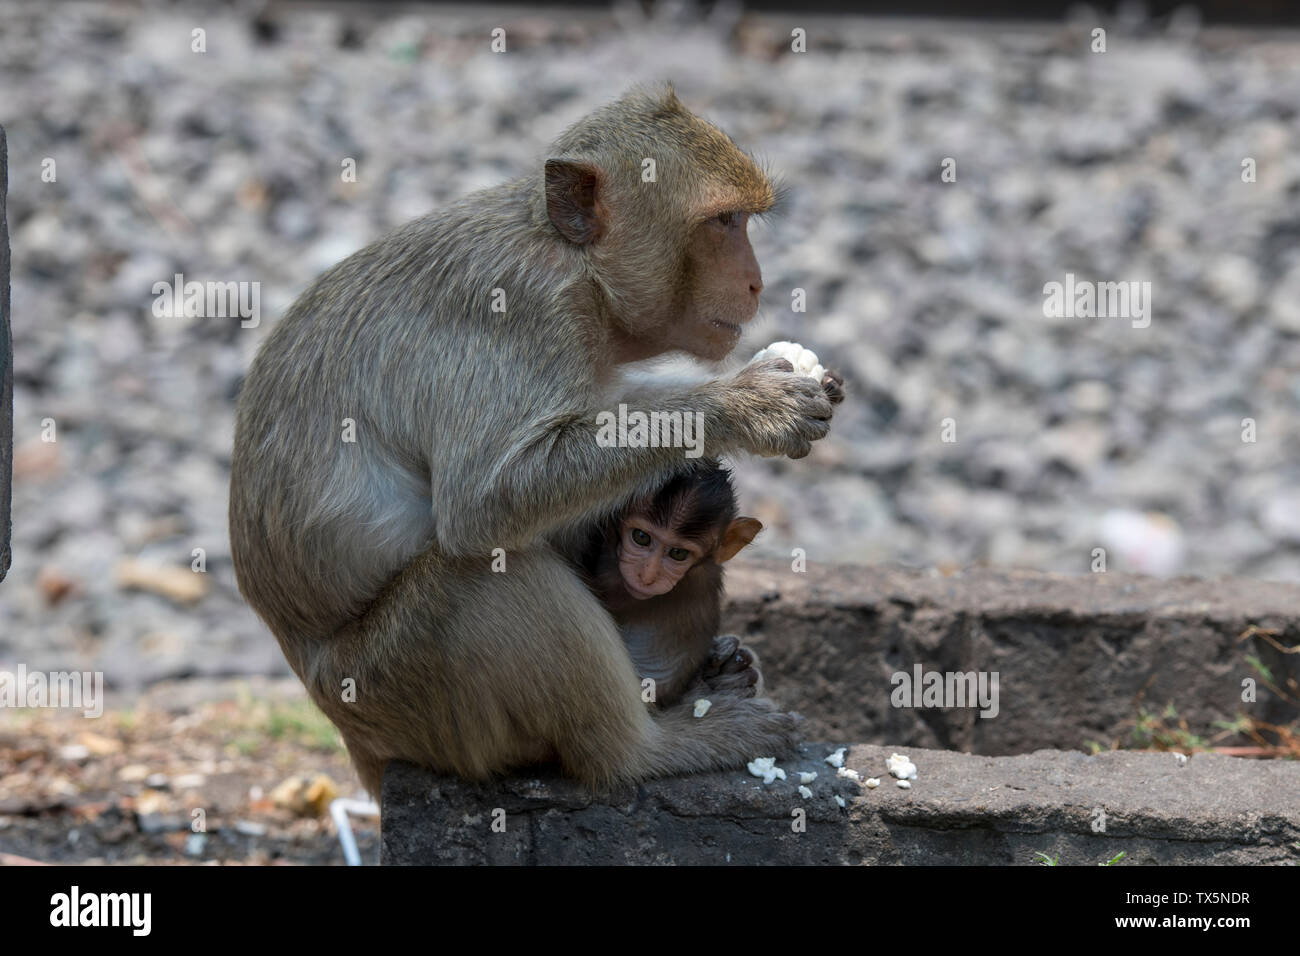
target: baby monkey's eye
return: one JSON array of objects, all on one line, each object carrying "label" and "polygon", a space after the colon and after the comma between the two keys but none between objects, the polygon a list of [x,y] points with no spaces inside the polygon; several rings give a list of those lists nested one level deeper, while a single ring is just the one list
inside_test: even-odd
[{"label": "baby monkey's eye", "polygon": [[730,227],[738,223],[740,213],[732,211],[720,214],[717,219],[722,225]]},{"label": "baby monkey's eye", "polygon": [[644,547],[651,544],[651,537],[648,533],[641,529],[637,528],[632,530],[631,537],[636,544]]},{"label": "baby monkey's eye", "polygon": [[690,553],[687,549],[681,548],[673,548],[668,551],[668,555],[672,560],[681,562],[686,560],[690,557]]}]

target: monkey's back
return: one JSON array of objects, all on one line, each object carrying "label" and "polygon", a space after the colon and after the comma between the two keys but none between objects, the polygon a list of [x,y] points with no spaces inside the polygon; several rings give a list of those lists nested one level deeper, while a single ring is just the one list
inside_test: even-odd
[{"label": "monkey's back", "polygon": [[[296,300],[265,341],[245,380],[237,410],[229,511],[232,553],[241,592],[278,635],[325,636],[363,611],[387,581],[417,553],[433,544],[459,554],[492,545],[494,530],[479,523],[483,462],[494,462],[529,430],[540,410],[583,404],[582,389],[573,390],[572,342],[584,332],[562,306],[573,254],[537,227],[528,200],[537,184],[524,180],[477,193],[375,241],[324,273]],[[547,383],[567,383],[565,396],[546,393]]]}]

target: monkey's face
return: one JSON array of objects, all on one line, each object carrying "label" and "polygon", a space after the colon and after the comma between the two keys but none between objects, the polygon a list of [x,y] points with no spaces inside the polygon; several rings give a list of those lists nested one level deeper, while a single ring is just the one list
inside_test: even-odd
[{"label": "monkey's face", "polygon": [[757,311],[759,295],[763,286],[760,268],[747,236],[748,212],[727,210],[696,225],[687,241],[683,297],[669,331],[671,348],[680,349],[703,359],[718,360],[730,353],[740,338],[742,326],[750,321]]},{"label": "monkey's face", "polygon": [[624,521],[621,527],[618,549],[619,572],[628,593],[639,601],[664,594],[672,590],[687,571],[704,557],[707,549],[699,542],[685,538],[642,517],[636,517]]}]

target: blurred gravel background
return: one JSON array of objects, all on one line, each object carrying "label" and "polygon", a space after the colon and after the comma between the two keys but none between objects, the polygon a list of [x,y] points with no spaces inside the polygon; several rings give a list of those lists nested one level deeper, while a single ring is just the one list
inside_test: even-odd
[{"label": "blurred gravel background", "polygon": [[[1108,53],[1089,52],[1090,18],[1050,27],[918,25],[805,17],[719,20],[469,12],[386,13],[360,4],[323,9],[275,8],[255,21],[245,13],[0,2],[0,121],[9,131],[15,373],[14,567],[0,591],[0,668],[101,667],[119,688],[170,676],[287,672],[276,645],[236,594],[224,526],[234,398],[255,348],[286,305],[319,272],[389,228],[472,190],[525,172],[564,125],[638,80],[673,79],[684,102],[715,120],[782,174],[792,191],[789,214],[751,230],[767,282],[764,312],[738,356],[778,338],[798,339],[846,375],[851,391],[830,436],[803,462],[741,461],[738,471],[745,509],[768,524],[758,550],[774,556],[804,547],[811,562],[977,563],[1086,573],[1094,546],[1106,545],[1111,568],[1300,579],[1300,41],[1284,33],[1199,32],[1193,23],[1108,23]],[[1043,318],[1042,287],[1069,271],[1084,279],[1151,281],[1153,322]],[[261,282],[262,326],[243,330],[236,319],[156,319],[151,286],[179,272],[188,279]],[[489,52],[490,27],[507,28],[508,53]],[[788,52],[792,27],[808,29],[808,53]],[[957,160],[957,183],[939,182],[944,157]],[[208,574],[190,573],[193,549],[205,549]],[[340,182],[344,158],[357,160],[358,183]],[[207,53],[190,52],[193,28],[206,29]],[[791,311],[792,289],[806,289],[807,312]],[[1244,157],[1257,161],[1257,182],[1241,182]],[[1242,442],[1242,419],[1255,419],[1258,441]],[[41,442],[42,420],[53,418],[58,442]],[[44,158],[56,160],[57,182],[41,181]],[[943,419],[954,419],[957,442],[940,441]]]}]

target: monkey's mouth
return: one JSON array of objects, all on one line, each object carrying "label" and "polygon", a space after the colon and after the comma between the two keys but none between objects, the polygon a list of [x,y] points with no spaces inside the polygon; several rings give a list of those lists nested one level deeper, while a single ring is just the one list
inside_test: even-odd
[{"label": "monkey's mouth", "polygon": [[728,322],[720,319],[713,319],[712,323],[716,326],[722,329],[732,336],[740,337],[741,332],[741,324]]},{"label": "monkey's mouth", "polygon": [[636,600],[646,600],[658,596],[658,594],[642,590],[639,586],[635,586],[629,582],[624,581],[624,587],[628,594]]}]

